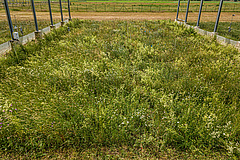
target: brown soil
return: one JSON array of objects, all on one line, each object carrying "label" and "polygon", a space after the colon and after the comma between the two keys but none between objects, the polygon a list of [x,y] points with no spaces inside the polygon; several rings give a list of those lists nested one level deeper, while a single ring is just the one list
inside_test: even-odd
[{"label": "brown soil", "polygon": [[[86,19],[97,20],[165,20],[169,19],[174,21],[176,17],[176,13],[164,12],[153,13],[151,12],[73,12],[72,14],[72,18]],[[14,15],[13,20],[16,16],[16,19],[21,20],[32,20],[33,18],[32,12],[24,12],[14,11],[10,14]],[[216,19],[217,13],[211,12],[203,12],[202,14],[201,21],[213,21],[213,23]],[[226,12],[222,12],[221,14],[220,21],[225,22],[227,21],[231,21],[232,15],[233,13]],[[49,18],[49,13],[47,12],[38,12],[37,14],[37,18],[40,19],[44,19],[48,20]],[[191,22],[197,21],[198,13],[189,13],[188,17],[188,21]],[[235,17],[234,17],[233,21],[238,22],[240,22],[240,13],[235,13]],[[6,15],[4,11],[0,11],[0,20],[6,20]],[[53,18],[56,19],[60,19],[60,13],[53,13]],[[185,13],[180,13],[178,18],[185,19]],[[68,13],[64,13],[64,18],[68,17]]]}]

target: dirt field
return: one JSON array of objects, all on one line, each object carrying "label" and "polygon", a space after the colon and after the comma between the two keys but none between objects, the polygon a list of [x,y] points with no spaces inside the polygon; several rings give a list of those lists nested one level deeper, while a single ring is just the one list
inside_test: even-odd
[{"label": "dirt field", "polygon": [[[164,20],[168,19],[175,20],[176,16],[176,13],[163,12],[163,13],[142,12],[89,12],[73,12],[72,14],[72,18],[86,19],[97,20]],[[11,14],[16,16],[11,18],[14,20],[14,18],[18,20],[33,20],[33,17],[32,12],[20,12],[15,11],[11,12]],[[215,21],[216,19],[217,13],[211,12],[203,12],[201,17],[201,21]],[[220,19],[220,21],[224,22],[231,21],[232,16],[233,12],[222,12]],[[37,19],[44,19],[48,20],[49,18],[49,13],[47,12],[38,12],[37,15]],[[197,21],[198,13],[189,13],[188,20],[192,22]],[[234,17],[233,21],[238,22],[240,22],[240,13],[235,13],[235,17]],[[6,20],[6,15],[4,11],[0,11],[0,20]],[[53,13],[53,18],[56,19],[60,19],[60,13]],[[179,16],[180,19],[185,19],[185,13],[180,13]],[[64,18],[68,18],[68,14],[64,13]]]}]

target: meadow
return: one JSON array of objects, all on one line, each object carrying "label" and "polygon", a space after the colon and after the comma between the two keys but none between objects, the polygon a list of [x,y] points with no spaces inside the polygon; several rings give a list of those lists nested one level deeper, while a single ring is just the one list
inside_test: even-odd
[{"label": "meadow", "polygon": [[18,47],[5,56],[0,58],[0,153],[3,158],[20,158],[26,159],[39,158],[49,158],[71,156],[80,159],[92,159],[96,158],[107,159],[115,158],[136,159],[156,158],[215,159],[238,159],[240,155],[239,137],[240,133],[239,88],[240,90],[239,78],[240,60],[239,51],[231,46],[222,46],[212,39],[198,35],[192,28],[188,29],[170,21],[106,21],[74,20],[65,26],[53,31],[41,40]]}]

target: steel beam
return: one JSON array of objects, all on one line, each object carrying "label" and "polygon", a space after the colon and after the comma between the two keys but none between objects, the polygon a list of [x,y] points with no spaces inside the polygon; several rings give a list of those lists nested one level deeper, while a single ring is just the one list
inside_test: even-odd
[{"label": "steel beam", "polygon": [[37,33],[39,31],[38,26],[36,15],[34,3],[34,0],[31,0],[32,9],[34,18],[35,26]]},{"label": "steel beam", "polygon": [[176,20],[178,20],[179,11],[180,7],[180,0],[178,0],[178,4],[177,13]]},{"label": "steel beam", "polygon": [[50,16],[51,26],[53,26],[53,21],[51,7],[51,2],[52,1],[48,0],[49,12]]},{"label": "steel beam", "polygon": [[214,32],[217,32],[217,29],[218,25],[221,12],[223,1],[224,0],[220,0],[220,3],[218,11],[217,18],[215,23]]},{"label": "steel beam", "polygon": [[190,0],[188,0],[187,8],[186,13],[185,19],[185,23],[187,23],[188,13],[189,12]]},{"label": "steel beam", "polygon": [[68,0],[68,8],[69,16],[69,20],[71,20],[70,7],[70,0]]},{"label": "steel beam", "polygon": [[13,36],[13,32],[14,32],[11,18],[9,9],[7,0],[4,0],[4,5],[7,17],[10,31],[11,36],[12,40],[14,40]]},{"label": "steel beam", "polygon": [[63,22],[63,17],[62,8],[62,4],[61,0],[59,0],[60,7],[61,17],[61,22]]},{"label": "steel beam", "polygon": [[201,0],[199,11],[198,19],[197,24],[198,28],[199,26],[199,24],[201,16],[202,8],[203,4],[203,0]]}]

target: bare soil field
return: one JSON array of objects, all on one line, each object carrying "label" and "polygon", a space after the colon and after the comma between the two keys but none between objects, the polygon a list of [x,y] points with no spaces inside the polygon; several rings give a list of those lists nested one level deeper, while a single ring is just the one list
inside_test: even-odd
[{"label": "bare soil field", "polygon": [[[171,20],[175,20],[176,16],[175,12],[171,13],[167,12],[159,12],[155,13],[149,12],[72,12],[72,18],[86,19],[97,20],[165,20],[169,19]],[[24,12],[14,11],[10,13],[18,20],[33,20],[33,17],[32,12]],[[201,17],[201,21],[204,22],[215,21],[216,19],[217,13],[213,12],[203,12]],[[222,22],[226,22],[231,21],[232,16],[233,12],[222,12],[221,14],[220,21]],[[40,19],[49,19],[49,13],[47,12],[38,12],[37,14],[37,18]],[[197,21],[198,13],[194,12],[193,13],[189,13],[188,20],[192,22]],[[0,11],[0,21],[2,20],[6,20],[6,15],[4,11]],[[235,13],[235,17],[232,21],[239,22],[240,22],[240,13]],[[53,18],[55,19],[59,19],[60,21],[60,13],[53,13]],[[181,12],[179,15],[180,20],[181,19],[185,19],[185,13]],[[68,13],[64,13],[64,18],[68,17]]]}]

